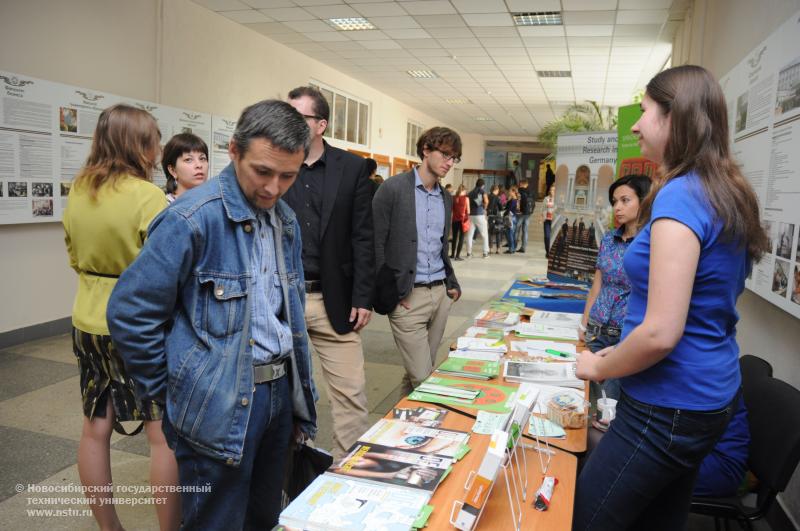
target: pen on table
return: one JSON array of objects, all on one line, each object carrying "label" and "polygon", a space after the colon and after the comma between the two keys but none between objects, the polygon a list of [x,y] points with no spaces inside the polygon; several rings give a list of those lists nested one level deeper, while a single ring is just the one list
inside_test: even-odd
[{"label": "pen on table", "polygon": [[546,349],[545,352],[552,355],[563,358],[568,358],[568,359],[573,357],[573,355],[568,353],[552,349]]}]

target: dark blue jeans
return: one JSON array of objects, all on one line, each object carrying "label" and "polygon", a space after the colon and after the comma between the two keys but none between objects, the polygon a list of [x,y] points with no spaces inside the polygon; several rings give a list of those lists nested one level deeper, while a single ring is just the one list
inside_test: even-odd
[{"label": "dark blue jeans", "polygon": [[549,250],[551,242],[551,230],[552,220],[544,220],[543,224],[544,234],[544,243],[545,247],[546,255],[549,255]]},{"label": "dark blue jeans", "polygon": [[706,412],[672,409],[648,405],[630,397],[623,392],[618,403],[616,417],[606,434],[590,455],[578,478],[573,523],[573,530],[611,530],[618,531],[628,529],[667,530],[671,531],[683,529],[687,520],[693,485],[700,463],[711,450],[724,431],[732,415],[738,396],[727,406],[719,410]]},{"label": "dark blue jeans", "polygon": [[175,453],[178,463],[181,487],[205,488],[211,492],[182,492],[183,530],[218,530],[271,529],[278,523],[287,450],[292,431],[292,409],[288,380],[286,376],[274,381],[256,385],[253,395],[242,460],[239,467],[228,466],[222,461],[197,453],[183,438],[178,437]]},{"label": "dark blue jeans", "polygon": [[[612,336],[605,334],[592,335],[587,331],[585,338],[585,342],[588,349],[592,352],[597,352],[607,347],[619,344],[620,336]],[[591,395],[593,399],[601,396],[601,386],[606,392],[606,397],[618,400],[621,392],[621,385],[619,379],[609,379],[600,384],[593,382],[590,383]],[[597,324],[590,319],[589,324]]]}]

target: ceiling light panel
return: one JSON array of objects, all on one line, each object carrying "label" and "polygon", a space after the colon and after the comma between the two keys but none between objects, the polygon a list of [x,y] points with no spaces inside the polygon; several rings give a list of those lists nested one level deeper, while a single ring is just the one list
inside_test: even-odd
[{"label": "ceiling light panel", "polygon": [[568,70],[544,70],[542,71],[537,71],[538,76],[543,79],[562,78],[570,78],[572,73]]},{"label": "ceiling light panel", "polygon": [[418,79],[433,79],[437,77],[434,71],[426,70],[408,70],[406,73],[413,78]]},{"label": "ceiling light panel", "polygon": [[327,19],[331,26],[341,31],[359,31],[374,30],[375,26],[366,19],[362,17],[351,17],[347,18],[333,18]]},{"label": "ceiling light panel", "polygon": [[563,24],[561,11],[546,11],[544,12],[512,12],[512,20],[516,26],[559,26]]}]

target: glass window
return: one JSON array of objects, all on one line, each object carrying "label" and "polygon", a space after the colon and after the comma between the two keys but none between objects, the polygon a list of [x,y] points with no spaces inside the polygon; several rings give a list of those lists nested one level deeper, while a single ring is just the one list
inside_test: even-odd
[{"label": "glass window", "polygon": [[364,145],[368,145],[368,138],[369,124],[368,115],[369,109],[368,105],[363,103],[359,103],[359,115],[358,138],[358,143]]},{"label": "glass window", "polygon": [[358,114],[358,102],[355,101],[348,98],[347,101],[347,142],[357,143]]},{"label": "glass window", "polygon": [[335,94],[333,114],[334,114],[334,125],[333,123],[334,130],[333,137],[337,139],[344,140],[346,139],[346,118],[347,114],[346,101],[347,99],[343,96],[339,94]]}]

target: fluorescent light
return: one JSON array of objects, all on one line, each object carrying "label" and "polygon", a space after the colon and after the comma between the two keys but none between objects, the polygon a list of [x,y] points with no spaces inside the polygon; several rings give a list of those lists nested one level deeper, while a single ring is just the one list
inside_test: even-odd
[{"label": "fluorescent light", "polygon": [[431,79],[439,77],[435,72],[428,70],[408,70],[407,73],[411,77],[419,79]]},{"label": "fluorescent light", "polygon": [[512,18],[516,26],[540,26],[563,25],[562,20],[561,13],[557,11],[550,11],[548,12],[530,12],[512,13]]},{"label": "fluorescent light", "polygon": [[352,18],[334,18],[328,19],[329,24],[341,31],[348,31],[371,30],[375,29],[375,26],[366,19],[361,17],[354,17]]},{"label": "fluorescent light", "polygon": [[567,70],[537,70],[538,77],[549,78],[571,78],[571,71]]}]

